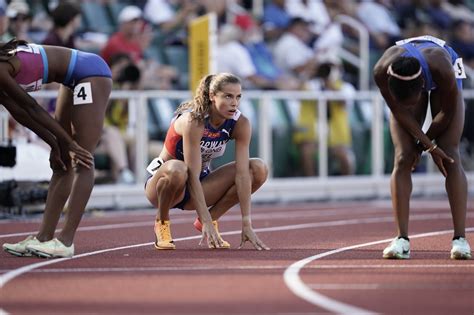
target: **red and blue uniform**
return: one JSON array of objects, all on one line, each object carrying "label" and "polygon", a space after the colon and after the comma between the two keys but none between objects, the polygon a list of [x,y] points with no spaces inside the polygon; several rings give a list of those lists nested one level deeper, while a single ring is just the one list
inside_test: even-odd
[{"label": "red and blue uniform", "polygon": [[[212,159],[222,156],[224,153],[226,148],[226,144],[232,139],[232,135],[236,124],[242,113],[238,110],[237,110],[232,118],[225,120],[223,124],[216,128],[211,125],[208,118],[205,119],[205,123],[203,135],[200,141],[200,146],[202,165],[201,167],[200,180],[206,177],[210,172],[210,166]],[[179,116],[178,114],[172,121],[167,133],[164,144],[166,149],[170,155],[179,160],[184,161],[183,144],[182,136],[177,133],[174,127],[174,123]],[[172,207],[182,209],[190,197],[188,189],[186,189],[184,198],[176,205]],[[147,169],[153,176],[161,164],[157,167],[151,168],[152,172],[150,172],[150,165]]]},{"label": "red and blue uniform", "polygon": [[[236,123],[242,113],[237,110],[232,119],[225,120],[224,123],[217,128],[215,128],[210,124],[208,119],[205,120],[204,132],[200,142],[202,165],[201,172],[208,172],[211,160],[224,154],[227,142],[231,140],[233,131]],[[171,123],[166,136],[164,145],[169,153],[175,158],[184,161],[183,146],[183,137],[177,134],[174,128],[174,122],[180,116],[177,116]]]}]

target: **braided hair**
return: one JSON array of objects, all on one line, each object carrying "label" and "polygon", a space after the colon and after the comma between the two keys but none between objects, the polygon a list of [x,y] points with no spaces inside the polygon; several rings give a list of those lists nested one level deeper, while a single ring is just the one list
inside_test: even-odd
[{"label": "braided hair", "polygon": [[12,39],[6,43],[0,43],[0,61],[7,61],[9,60],[16,55],[16,50],[18,46],[27,44],[27,42],[23,40],[18,40],[14,38]]},{"label": "braided hair", "polygon": [[196,90],[193,100],[181,104],[176,111],[178,115],[190,109],[192,119],[194,120],[203,121],[209,115],[211,108],[211,101],[209,96],[211,92],[214,94],[221,90],[227,84],[241,84],[240,79],[235,75],[228,73],[221,73],[217,74],[210,74],[204,77],[200,82]]}]

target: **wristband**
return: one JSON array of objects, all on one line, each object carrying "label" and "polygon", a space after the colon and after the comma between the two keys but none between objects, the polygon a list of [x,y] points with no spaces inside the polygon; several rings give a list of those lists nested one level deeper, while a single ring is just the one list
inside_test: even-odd
[{"label": "wristband", "polygon": [[430,153],[434,151],[438,146],[435,144],[434,145],[429,148],[428,148],[427,152]]},{"label": "wristband", "polygon": [[417,148],[422,151],[425,151],[426,149],[420,140],[416,140],[415,145],[416,143]]}]

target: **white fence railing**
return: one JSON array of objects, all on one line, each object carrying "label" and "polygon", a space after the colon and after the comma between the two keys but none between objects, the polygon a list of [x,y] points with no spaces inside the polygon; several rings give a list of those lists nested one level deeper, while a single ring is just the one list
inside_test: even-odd
[{"label": "white fence railing", "polygon": [[338,15],[334,18],[336,22],[342,25],[346,25],[350,27],[356,31],[358,35],[358,56],[348,50],[341,47],[339,54],[342,59],[348,62],[357,68],[359,73],[359,86],[358,84],[359,89],[364,91],[369,89],[369,80],[370,82],[369,71],[370,67],[369,66],[369,33],[366,27],[360,22],[352,17],[345,15]]},{"label": "white fence railing", "polygon": [[[383,133],[385,104],[379,93],[375,91],[358,91],[349,99],[345,95],[335,92],[254,91],[245,91],[243,100],[255,100],[257,104],[259,155],[268,164],[272,175],[274,168],[272,150],[272,105],[275,100],[318,100],[318,114],[319,157],[318,162],[319,176],[311,177],[275,178],[271,175],[267,183],[254,196],[253,201],[294,201],[331,199],[366,198],[382,198],[389,197],[389,174],[384,174],[384,138]],[[326,109],[328,100],[357,100],[370,103],[372,115],[371,126],[371,153],[372,167],[369,175],[349,176],[328,176],[328,144],[326,135],[328,131]],[[190,98],[191,94],[186,91],[113,91],[111,98],[129,99],[129,118],[131,130],[135,131],[136,149],[135,169],[138,185],[96,185],[89,203],[89,207],[139,207],[148,205],[143,193],[143,184],[146,178],[145,169],[148,159],[147,152],[148,137],[147,114],[147,103],[149,99],[172,99],[182,101]],[[414,174],[414,194],[421,194],[428,195],[444,193],[443,177],[433,167],[429,167],[427,173]],[[56,97],[56,91],[41,91],[31,94],[36,97],[51,98]],[[469,193],[473,192],[474,172],[468,172]],[[464,95],[465,99],[474,99],[474,90],[465,90]]]}]

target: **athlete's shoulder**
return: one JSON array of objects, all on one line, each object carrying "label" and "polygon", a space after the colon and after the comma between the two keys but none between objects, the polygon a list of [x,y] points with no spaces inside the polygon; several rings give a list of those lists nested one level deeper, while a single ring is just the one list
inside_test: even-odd
[{"label": "athlete's shoulder", "polygon": [[376,81],[382,79],[386,77],[387,70],[390,64],[398,57],[404,52],[404,48],[400,46],[395,45],[386,49],[382,56],[380,58],[376,63],[374,66],[373,70],[373,74]]},{"label": "athlete's shoulder", "polygon": [[236,120],[235,127],[237,130],[242,129],[249,129],[251,128],[251,124],[249,119],[245,115],[240,112]]},{"label": "athlete's shoulder", "polygon": [[186,131],[191,133],[201,131],[203,131],[204,127],[204,122],[197,119],[193,119],[193,117],[190,111],[187,111],[180,114],[174,119],[173,119],[172,123],[176,132],[181,135]]},{"label": "athlete's shoulder", "polygon": [[390,64],[393,60],[394,59],[401,55],[405,50],[406,49],[401,46],[397,45],[393,45],[385,50],[381,57],[379,61],[382,61],[387,64]]},{"label": "athlete's shoulder", "polygon": [[237,109],[234,114],[232,119],[236,121],[239,120],[240,117],[243,116],[241,111]]}]

